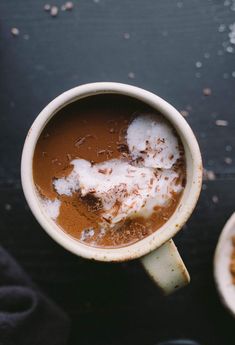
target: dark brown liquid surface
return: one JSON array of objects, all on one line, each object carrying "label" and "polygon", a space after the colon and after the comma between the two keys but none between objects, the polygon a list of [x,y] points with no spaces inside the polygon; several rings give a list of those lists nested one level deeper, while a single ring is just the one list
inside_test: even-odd
[{"label": "dark brown liquid surface", "polygon": [[[156,113],[156,111],[139,101],[128,97],[115,95],[100,95],[86,98],[67,106],[58,112],[46,126],[41,134],[36,146],[33,162],[33,170],[34,182],[41,196],[52,200],[58,198],[61,202],[60,212],[56,221],[64,231],[80,241],[83,230],[94,228],[94,237],[85,239],[87,244],[104,247],[115,247],[127,245],[135,242],[149,235],[161,227],[170,217],[174,212],[179,202],[182,193],[174,194],[166,206],[157,208],[149,218],[137,217],[127,220],[117,229],[110,229],[100,237],[100,210],[96,200],[81,197],[78,192],[70,196],[58,195],[53,187],[53,179],[68,176],[72,169],[70,162],[77,157],[96,163],[102,162],[114,158],[119,158],[126,155],[126,145],[125,138],[126,130],[132,119],[139,113]],[[181,174],[180,183],[185,180],[185,166],[183,156],[180,163]]]}]

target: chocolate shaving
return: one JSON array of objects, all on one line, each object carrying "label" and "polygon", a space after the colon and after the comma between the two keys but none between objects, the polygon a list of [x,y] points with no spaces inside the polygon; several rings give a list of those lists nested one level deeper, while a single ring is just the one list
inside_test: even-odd
[{"label": "chocolate shaving", "polygon": [[126,136],[127,132],[127,129],[125,128],[121,128],[119,132],[118,140],[121,142],[122,141],[123,141]]},{"label": "chocolate shaving", "polygon": [[127,145],[127,144],[122,143],[118,143],[117,146],[117,150],[122,153],[126,153],[129,154],[129,149]]},{"label": "chocolate shaving", "polygon": [[185,187],[186,185],[186,178],[185,177],[183,178],[181,183],[182,187]]},{"label": "chocolate shaving", "polygon": [[110,224],[111,222],[111,220],[107,218],[103,217],[101,218],[106,221],[106,222]]},{"label": "chocolate shaving", "polygon": [[77,139],[75,143],[75,146],[78,147],[80,146],[85,142],[86,138],[85,137],[81,137]]},{"label": "chocolate shaving", "polygon": [[72,157],[70,154],[67,154],[67,157],[68,161],[71,161]]},{"label": "chocolate shaving", "polygon": [[107,174],[107,169],[99,169],[98,172],[103,174]]},{"label": "chocolate shaving", "polygon": [[108,158],[112,157],[113,151],[108,149],[103,149],[105,150],[100,150],[97,152],[97,156],[102,154],[106,154],[107,159]]},{"label": "chocolate shaving", "polygon": [[165,138],[158,138],[157,140],[157,144],[164,143],[165,143]]},{"label": "chocolate shaving", "polygon": [[113,152],[112,150],[106,150],[106,154],[108,158],[112,156]]},{"label": "chocolate shaving", "polygon": [[96,153],[99,154],[103,154],[107,151],[105,150],[100,150]]},{"label": "chocolate shaving", "polygon": [[109,175],[112,173],[113,169],[111,168],[108,169],[108,168],[104,169],[99,169],[98,172],[106,175],[108,174]]},{"label": "chocolate shaving", "polygon": [[82,197],[81,196],[82,201],[86,204],[89,212],[96,212],[102,209],[103,208],[102,201],[94,195],[92,194],[94,193],[93,191]]},{"label": "chocolate shaving", "polygon": [[76,140],[75,145],[77,147],[81,146],[85,141],[87,138],[95,138],[95,136],[90,134],[85,135],[84,137],[80,137]]}]

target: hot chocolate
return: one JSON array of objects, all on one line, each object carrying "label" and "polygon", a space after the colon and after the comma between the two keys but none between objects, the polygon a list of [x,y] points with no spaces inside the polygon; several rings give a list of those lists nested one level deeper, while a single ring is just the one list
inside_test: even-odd
[{"label": "hot chocolate", "polygon": [[36,145],[33,163],[33,170],[34,180],[43,209],[64,231],[78,240],[90,245],[104,247],[115,247],[127,245],[142,239],[160,228],[171,216],[177,207],[184,188],[186,179],[184,149],[179,137],[170,124],[160,113],[143,103],[127,96],[106,94],[88,97],[73,103],[60,110],[48,123],[41,134]]}]

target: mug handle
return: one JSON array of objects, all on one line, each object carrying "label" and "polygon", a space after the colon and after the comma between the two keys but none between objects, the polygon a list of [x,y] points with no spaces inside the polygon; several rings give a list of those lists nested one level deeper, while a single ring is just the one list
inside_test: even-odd
[{"label": "mug handle", "polygon": [[163,292],[165,295],[169,295],[178,289],[186,285],[190,282],[190,278],[189,274],[177,249],[172,239],[153,251],[148,254],[140,259],[146,271]]}]

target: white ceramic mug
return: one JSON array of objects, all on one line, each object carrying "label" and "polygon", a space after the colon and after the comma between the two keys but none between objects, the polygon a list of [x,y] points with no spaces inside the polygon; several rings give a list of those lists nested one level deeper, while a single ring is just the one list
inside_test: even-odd
[{"label": "white ceramic mug", "polygon": [[[140,88],[124,84],[109,82],[98,82],[79,86],[65,92],[56,98],[44,108],[35,120],[30,129],[26,138],[22,154],[21,169],[21,175],[24,194],[31,209],[35,217],[47,233],[57,242],[65,248],[77,255],[90,259],[113,262],[117,262],[140,258],[146,270],[166,295],[185,285],[189,282],[190,278],[186,268],[172,240],[172,238],[182,227],[190,216],[196,204],[200,193],[202,178],[202,165],[199,147],[195,137],[190,127],[180,113],[171,105],[156,95]],[[107,93],[121,94],[133,97],[143,102],[161,112],[171,123],[178,133],[184,146],[186,158],[187,182],[182,197],[176,210],[169,220],[159,229],[149,236],[133,244],[119,248],[114,248],[110,249],[93,247],[80,242],[67,234],[44,212],[40,203],[33,179],[32,165],[35,146],[40,135],[45,126],[58,111],[70,103],[85,97],[97,94],[105,94]]]}]

